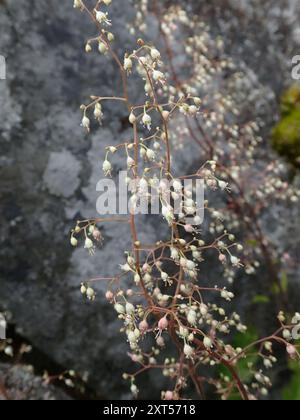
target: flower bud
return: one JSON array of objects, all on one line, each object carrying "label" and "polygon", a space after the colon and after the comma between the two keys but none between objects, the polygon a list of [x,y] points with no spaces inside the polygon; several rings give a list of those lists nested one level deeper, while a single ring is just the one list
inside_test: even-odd
[{"label": "flower bud", "polygon": [[94,113],[94,117],[98,120],[100,120],[101,119],[103,115],[102,111],[102,107],[100,103],[97,103],[95,106]]},{"label": "flower bud", "polygon": [[171,258],[175,260],[178,260],[180,256],[179,257],[179,253],[177,249],[173,248],[171,248]]},{"label": "flower bud", "polygon": [[174,399],[174,393],[171,391],[166,391],[165,394],[164,399],[167,401],[175,400]]},{"label": "flower bud", "polygon": [[160,331],[164,331],[163,330],[167,329],[169,324],[166,315],[165,317],[161,318],[159,322],[158,323],[158,327]]},{"label": "flower bud", "polygon": [[85,246],[84,247],[89,250],[93,248],[94,246],[93,241],[91,239],[87,238],[86,238],[85,242]]},{"label": "flower bud", "polygon": [[202,316],[206,316],[208,313],[208,309],[206,305],[205,304],[201,304],[200,307],[200,312]]},{"label": "flower bud", "polygon": [[74,8],[76,8],[81,9],[83,5],[82,2],[82,0],[74,0]]},{"label": "flower bud", "polygon": [[133,62],[132,61],[129,57],[125,57],[124,62],[124,67],[125,71],[129,71],[128,72],[132,70],[133,66]]},{"label": "flower bud", "polygon": [[228,183],[227,183],[223,181],[219,181],[219,186],[221,190],[226,190],[227,186],[228,188]]},{"label": "flower bud", "polygon": [[200,106],[202,102],[200,98],[198,97],[194,97],[193,99],[196,106],[199,107]]},{"label": "flower bud", "polygon": [[109,291],[107,291],[105,295],[106,299],[109,301],[111,301],[114,297],[114,296],[113,292]]},{"label": "flower bud", "polygon": [[103,171],[105,175],[106,176],[110,174],[111,174],[112,167],[111,163],[107,160],[105,160],[103,164]]},{"label": "flower bud", "polygon": [[86,293],[88,299],[90,300],[94,300],[95,298],[95,291],[90,287],[88,287]]},{"label": "flower bud", "polygon": [[107,48],[108,49],[106,44],[102,42],[100,42],[98,46],[98,49],[101,54],[105,54],[107,52]]},{"label": "flower bud", "polygon": [[138,393],[138,389],[136,385],[134,384],[131,385],[131,390],[132,394],[137,395]]},{"label": "flower bud", "polygon": [[154,161],[155,160],[155,156],[156,156],[154,151],[152,149],[148,149],[146,154],[148,159],[151,161]]},{"label": "flower bud", "polygon": [[289,330],[285,329],[283,332],[283,335],[284,339],[289,340],[292,338],[291,334]]},{"label": "flower bud", "polygon": [[118,303],[114,305],[114,308],[118,314],[122,315],[125,314],[125,310],[124,306]]},{"label": "flower bud", "polygon": [[150,53],[153,60],[157,60],[160,59],[161,55],[159,51],[157,49],[153,48],[152,48]]},{"label": "flower bud", "polygon": [[197,315],[195,311],[193,310],[191,310],[188,312],[187,319],[189,323],[189,324],[194,325],[195,325],[197,319]]},{"label": "flower bud", "polygon": [[234,266],[238,266],[240,263],[240,259],[234,256],[231,256],[231,262]]},{"label": "flower bud", "polygon": [[134,159],[129,156],[128,155],[127,161],[127,165],[128,169],[129,169],[135,166],[135,162]]},{"label": "flower bud", "polygon": [[213,345],[212,341],[209,337],[205,337],[203,342],[204,346],[208,349],[211,349]]},{"label": "flower bud", "polygon": [[153,79],[156,81],[160,81],[164,80],[164,74],[162,72],[155,70],[153,72]]},{"label": "flower bud", "polygon": [[149,130],[151,129],[152,119],[150,115],[145,112],[143,116],[142,121],[145,127],[149,128],[147,129]]},{"label": "flower bud", "polygon": [[163,337],[159,336],[156,341],[156,344],[160,347],[164,347],[165,345],[165,341]]},{"label": "flower bud", "polygon": [[85,128],[89,133],[90,129],[90,119],[86,116],[84,116],[82,120],[82,127]]},{"label": "flower bud", "polygon": [[127,302],[126,305],[126,313],[129,315],[133,315],[135,313],[135,309],[134,305],[130,304],[132,303]]},{"label": "flower bud", "polygon": [[161,272],[161,277],[163,281],[168,281],[169,277],[169,275],[165,272]]},{"label": "flower bud", "polygon": [[191,358],[194,354],[194,350],[190,345],[186,344],[185,343],[184,349],[184,353],[187,358]]},{"label": "flower bud", "polygon": [[139,327],[140,331],[143,333],[145,333],[149,328],[149,326],[146,320],[144,320],[140,322]]},{"label": "flower bud", "polygon": [[225,255],[224,254],[220,254],[219,256],[219,260],[221,263],[225,263],[227,259]]},{"label": "flower bud", "polygon": [[75,247],[78,245],[78,240],[73,236],[72,236],[70,241],[72,246]]},{"label": "flower bud", "polygon": [[136,285],[139,285],[141,280],[140,276],[137,272],[134,277],[134,281]]},{"label": "flower bud", "polygon": [[86,53],[90,53],[92,51],[92,47],[88,42],[85,47],[85,51]]},{"label": "flower bud", "polygon": [[134,124],[136,121],[137,120],[135,115],[132,111],[129,117],[129,122],[132,124]]},{"label": "flower bud", "polygon": [[296,359],[298,355],[296,348],[292,345],[290,344],[288,345],[287,345],[286,349],[288,354],[292,359]]}]

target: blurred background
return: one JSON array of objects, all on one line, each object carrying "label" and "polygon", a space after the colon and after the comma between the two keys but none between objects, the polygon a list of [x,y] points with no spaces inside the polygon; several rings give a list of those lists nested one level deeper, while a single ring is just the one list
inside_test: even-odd
[{"label": "blurred background", "polygon": [[[130,398],[127,385],[120,380],[123,371],[133,369],[126,353],[128,348],[118,332],[120,326],[111,308],[105,301],[99,284],[97,302],[91,304],[83,300],[79,288],[81,282],[98,275],[108,276],[116,267],[129,243],[126,230],[117,226],[104,229],[105,244],[94,258],[88,258],[84,249],[73,250],[69,244],[69,233],[76,220],[95,216],[96,187],[106,144],[113,144],[126,136],[127,116],[123,109],[111,104],[102,128],[87,136],[80,126],[81,114],[79,107],[91,94],[111,95],[118,83],[118,74],[110,61],[96,54],[84,54],[85,40],[94,34],[89,18],[73,10],[73,1],[0,0],[0,54],[6,58],[6,80],[0,80],[0,208],[0,312],[4,313],[9,325],[6,342],[0,342],[0,392],[3,398],[63,399],[123,399]],[[222,36],[226,53],[247,75],[253,96],[248,112],[251,119],[264,119],[262,154],[266,159],[269,153],[277,153],[286,166],[290,183],[299,186],[300,128],[300,87],[292,77],[292,57],[300,53],[300,3],[295,0],[181,0],[164,2],[160,5],[181,4],[192,14],[209,25],[212,37]],[[283,286],[294,311],[299,311],[300,283],[299,273],[300,218],[299,204],[292,208],[284,204],[269,207],[264,223],[280,253],[287,253],[293,262],[283,274]],[[274,306],[271,298],[262,294],[260,288],[264,273],[264,267],[250,281],[241,274],[236,290],[237,300],[235,308],[252,327],[250,334],[255,336],[273,331]],[[135,47],[136,38],[127,30],[136,13],[130,0],[114,0],[111,13],[120,56]],[[300,368],[289,365],[284,355],[274,374],[274,388],[269,399],[300,399]],[[74,387],[64,380],[56,380],[47,385],[41,378],[46,370],[53,378],[70,369]],[[144,398],[160,395],[153,375],[145,379]],[[178,154],[176,164],[182,168],[195,166],[193,150],[184,155]],[[158,227],[151,222],[143,227],[142,237],[155,242]],[[149,22],[148,37],[155,39],[157,28]]]}]

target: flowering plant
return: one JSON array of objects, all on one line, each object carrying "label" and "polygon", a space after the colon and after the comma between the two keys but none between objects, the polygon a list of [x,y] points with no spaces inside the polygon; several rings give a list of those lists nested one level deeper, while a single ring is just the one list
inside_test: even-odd
[{"label": "flowering plant", "polygon": [[[297,201],[300,194],[283,183],[268,176],[270,171],[280,171],[275,164],[266,170],[263,179],[266,187],[259,189],[248,188],[246,194],[240,184],[245,176],[249,178],[256,147],[261,142],[256,134],[258,126],[248,121],[241,126],[229,124],[229,113],[235,115],[234,100],[220,95],[217,87],[214,96],[209,98],[205,88],[216,74],[221,78],[223,70],[233,69],[233,63],[222,60],[210,65],[209,51],[222,49],[221,42],[213,43],[203,25],[191,20],[182,9],[171,7],[162,15],[153,1],[153,12],[159,21],[160,33],[165,47],[167,60],[164,64],[161,49],[139,38],[135,51],[125,53],[121,59],[114,49],[113,23],[108,14],[112,0],[99,0],[91,10],[83,0],[74,0],[74,7],[88,14],[98,33],[86,43],[85,51],[90,54],[96,45],[100,54],[109,55],[119,70],[122,83],[122,94],[111,97],[93,96],[89,104],[80,106],[83,113],[82,126],[88,133],[91,129],[91,115],[101,123],[107,101],[117,101],[124,104],[132,130],[132,138],[124,143],[107,146],[102,168],[105,176],[110,177],[113,172],[113,157],[116,153],[123,154],[128,183],[133,183],[130,214],[126,217],[103,217],[78,222],[71,235],[71,246],[77,246],[81,234],[84,238],[84,246],[90,253],[95,253],[95,244],[103,240],[99,225],[112,222],[128,224],[132,240],[132,249],[124,250],[127,258],[121,264],[119,273],[109,278],[97,278],[81,285],[81,293],[92,301],[96,298],[94,281],[107,281],[106,299],[113,305],[129,344],[131,359],[140,366],[135,373],[124,373],[124,379],[129,381],[133,395],[138,396],[137,375],[152,369],[160,370],[170,381],[169,389],[161,390],[162,400],[177,400],[188,398],[187,389],[191,383],[200,399],[205,397],[206,385],[214,386],[218,395],[225,400],[238,393],[243,400],[256,399],[267,394],[272,381],[265,373],[277,360],[273,352],[273,343],[284,345],[290,358],[300,357],[297,348],[292,343],[292,323],[281,311],[278,316],[278,330],[269,336],[251,343],[244,348],[236,348],[230,343],[231,331],[244,333],[248,330],[237,313],[228,314],[228,302],[234,299],[234,294],[226,287],[207,284],[201,266],[207,254],[214,252],[217,260],[225,267],[225,277],[231,284],[236,273],[243,265],[250,274],[258,264],[236,239],[235,231],[240,229],[242,223],[255,225],[254,230],[262,255],[271,265],[273,261],[257,220],[265,199],[271,194]],[[162,216],[169,230],[168,238],[151,245],[140,242],[136,221],[141,199],[151,204],[150,187],[160,199]],[[200,149],[199,158],[202,162],[196,173],[179,175],[174,172],[172,159],[174,149],[182,147],[182,138],[195,141]],[[227,194],[232,203],[224,209],[215,209],[209,199],[201,203],[194,202],[192,189],[181,184],[184,179],[202,178],[207,195]],[[192,72],[183,80],[173,61],[176,30],[189,33],[185,49],[191,63]],[[133,74],[140,78],[144,91],[145,103],[133,104],[130,95],[130,85]],[[246,382],[240,377],[239,364],[247,359],[254,351],[263,363],[252,364],[250,358],[248,366],[249,374]],[[197,212],[199,205],[205,210],[209,224],[207,229],[213,239],[207,240],[200,228],[201,220]],[[143,28],[145,14],[150,13],[147,0],[139,4],[136,26]],[[237,79],[234,71],[228,85]],[[181,204],[178,212],[174,205],[179,199]],[[131,281],[132,287],[125,287],[126,279]],[[255,199],[255,209],[249,203]]]}]

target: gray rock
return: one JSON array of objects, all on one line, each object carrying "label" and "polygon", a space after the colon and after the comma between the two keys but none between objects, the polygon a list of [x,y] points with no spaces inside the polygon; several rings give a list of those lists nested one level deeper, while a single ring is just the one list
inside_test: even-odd
[{"label": "gray rock", "polygon": [[10,365],[0,364],[0,400],[47,400],[72,400],[65,392],[54,386],[47,384],[39,377],[34,375],[31,367],[18,365],[12,366]]},{"label": "gray rock", "polygon": [[80,180],[79,175],[81,171],[81,164],[70,152],[66,150],[62,150],[61,152],[51,152],[49,159],[43,178],[44,183],[50,193],[59,197],[69,198],[73,196],[80,184]]}]

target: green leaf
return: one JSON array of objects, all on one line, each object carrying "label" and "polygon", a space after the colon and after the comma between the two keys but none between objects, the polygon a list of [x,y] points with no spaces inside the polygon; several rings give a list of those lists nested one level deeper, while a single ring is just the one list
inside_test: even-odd
[{"label": "green leaf", "polygon": [[300,366],[299,362],[291,362],[290,364],[290,368],[293,372],[292,378],[289,384],[284,388],[282,393],[283,399],[289,401],[293,401],[300,400]]},{"label": "green leaf", "polygon": [[271,287],[271,292],[275,295],[279,295],[280,293],[280,289],[277,283],[273,283],[273,285]]},{"label": "green leaf", "polygon": [[[245,358],[246,359],[241,359],[237,365],[237,369],[242,382],[246,383],[250,382],[253,376],[249,369],[248,364],[251,363],[254,365],[258,364],[259,358],[257,355],[252,355]],[[239,347],[244,348],[250,344],[254,342],[258,341],[259,337],[255,329],[250,327],[247,332],[243,334],[244,333],[237,333],[233,339],[233,343],[232,344],[235,349]],[[228,370],[223,366],[220,367],[220,372],[224,374],[229,375]],[[234,394],[229,398],[236,399],[235,394]]]},{"label": "green leaf", "polygon": [[[249,328],[245,334],[241,333],[236,334],[233,340],[233,347],[237,348],[238,347],[245,348],[250,344],[258,341],[259,337],[257,331],[253,328]],[[256,355],[252,355],[240,360],[237,367],[238,369],[239,375],[242,381],[246,383],[251,380],[252,374],[249,369],[248,364],[251,363],[255,366],[260,358]]]},{"label": "green leaf", "polygon": [[236,333],[233,339],[233,344],[232,344],[235,348],[239,347],[243,348],[254,342],[258,341],[259,337],[258,333],[254,327],[249,327],[246,332],[246,333]]},{"label": "green leaf", "polygon": [[268,296],[262,295],[257,295],[253,298],[252,303],[255,304],[265,304],[270,303],[270,298]]},{"label": "green leaf", "polygon": [[282,290],[286,293],[288,290],[288,277],[286,271],[283,271],[282,274],[281,278],[281,282]]},{"label": "green leaf", "polygon": [[282,292],[281,291],[285,293],[288,291],[288,277],[286,272],[284,270],[281,274],[280,283],[281,288],[278,286],[280,285],[274,282],[272,286],[271,287],[271,292],[276,295],[278,295]]},{"label": "green leaf", "polygon": [[250,239],[246,241],[247,245],[252,247],[255,248],[258,246],[258,241],[254,239]]}]

